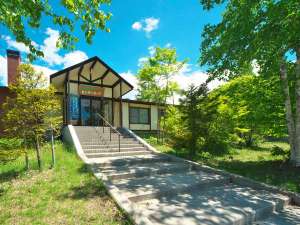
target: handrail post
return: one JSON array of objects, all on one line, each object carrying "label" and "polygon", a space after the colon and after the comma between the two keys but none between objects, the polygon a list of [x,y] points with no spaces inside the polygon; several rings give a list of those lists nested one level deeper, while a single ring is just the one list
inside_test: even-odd
[{"label": "handrail post", "polygon": [[105,123],[103,119],[102,118],[103,122],[103,125],[102,123],[103,129],[103,134],[104,132],[104,127]]},{"label": "handrail post", "polygon": [[110,127],[110,140],[111,142],[111,137],[112,129]]},{"label": "handrail post", "polygon": [[120,135],[118,135],[119,143],[119,153],[120,151]]}]

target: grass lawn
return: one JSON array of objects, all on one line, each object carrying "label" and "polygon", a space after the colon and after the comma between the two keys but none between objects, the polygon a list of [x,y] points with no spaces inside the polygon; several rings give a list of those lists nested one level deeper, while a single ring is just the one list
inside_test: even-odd
[{"label": "grass lawn", "polygon": [[114,224],[131,224],[124,214],[118,209],[116,205],[106,192],[102,183],[95,178],[78,158],[73,150],[69,149],[59,142],[56,146],[56,153],[57,163],[55,169],[49,169],[51,161],[50,146],[46,146],[42,152],[42,156],[44,164],[44,171],[38,172],[34,152],[30,153],[31,170],[27,172],[24,169],[24,158],[5,164],[0,164],[0,224],[85,224],[101,224],[105,225]]},{"label": "grass lawn", "polygon": [[[283,158],[279,156],[271,156],[271,148],[275,145],[285,149],[289,148],[288,143],[278,142],[265,142],[254,148],[231,148],[229,153],[219,156],[208,155],[204,156],[199,154],[194,161],[205,164],[212,167],[225,170],[229,172],[237,174],[268,184],[278,186],[284,189],[300,193],[300,168],[295,168],[286,163],[283,162]],[[181,150],[175,149],[167,145],[158,144],[154,138],[149,136],[145,138],[148,141],[160,151],[165,153],[172,154],[185,158],[187,157],[187,151],[182,149]]]}]

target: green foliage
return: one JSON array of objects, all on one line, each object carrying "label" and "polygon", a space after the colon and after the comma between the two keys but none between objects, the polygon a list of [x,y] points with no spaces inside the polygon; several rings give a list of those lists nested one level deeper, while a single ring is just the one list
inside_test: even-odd
[{"label": "green foliage", "polygon": [[166,111],[165,117],[163,118],[164,128],[168,143],[169,143],[177,147],[183,146],[186,144],[184,144],[187,139],[187,133],[185,124],[183,120],[182,119],[183,116],[181,111],[180,111],[178,107],[174,106],[169,106]]},{"label": "green foliage", "polygon": [[206,83],[198,87],[190,86],[188,90],[183,93],[184,97],[180,101],[181,107],[180,107],[182,115],[182,119],[186,127],[188,139],[190,153],[190,157],[193,158],[195,155],[198,148],[197,141],[200,137],[202,137],[207,133],[208,127],[208,123],[210,120],[210,116],[206,107],[204,109],[206,98],[207,100],[208,89]]},{"label": "green foliage", "polygon": [[19,69],[20,76],[19,77],[15,84],[12,84],[8,87],[14,96],[7,98],[6,102],[3,106],[4,114],[2,120],[8,134],[12,137],[17,137],[24,140],[27,145],[34,142],[37,152],[38,161],[40,159],[39,152],[39,145],[41,139],[49,128],[59,129],[62,121],[60,110],[60,103],[55,93],[55,88],[51,86],[47,87],[47,84],[42,73],[36,73],[32,66],[26,64],[22,64]]},{"label": "green foliage", "polygon": [[93,37],[98,29],[110,31],[106,26],[106,22],[110,19],[111,13],[103,11],[102,9],[104,5],[109,5],[111,1],[109,0],[64,0],[60,1],[60,6],[64,8],[68,13],[62,13],[60,8],[55,7],[51,1],[43,0],[38,1],[32,0],[21,1],[17,0],[0,0],[0,22],[6,26],[12,33],[16,37],[16,41],[23,43],[30,48],[29,60],[33,60],[38,56],[44,56],[43,52],[37,48],[35,42],[28,37],[25,30],[30,26],[30,30],[39,30],[41,25],[41,21],[44,17],[58,29],[60,30],[60,35],[57,46],[67,49],[74,49],[74,44],[79,40],[75,33],[75,25],[79,22],[81,30],[84,32],[87,43],[91,43]]},{"label": "green foliage", "polygon": [[245,146],[252,147],[258,145],[262,141],[262,137],[270,136],[275,137],[286,137],[286,131],[283,101],[283,96],[279,88],[280,84],[279,78],[275,77],[268,80],[260,76],[250,75],[245,74],[232,80],[208,93],[208,91],[205,84],[199,87],[191,87],[188,91],[184,92],[184,96],[179,107],[169,107],[164,119],[165,127],[168,143],[178,148],[185,148],[191,151],[194,156],[197,151],[208,152],[215,155],[220,155],[228,152],[231,145]]},{"label": "green foliage", "polygon": [[280,147],[276,145],[274,145],[271,150],[271,154],[274,156],[279,156],[286,160],[288,160],[290,157],[290,150],[285,149]]},{"label": "green foliage", "polygon": [[21,139],[13,138],[1,138],[0,141],[0,163],[5,163],[9,161],[12,161],[16,159],[23,153],[23,149],[22,148],[23,142]]},{"label": "green foliage", "polygon": [[274,77],[267,80],[259,76],[249,75],[245,75],[234,79],[220,87],[212,91],[210,94],[211,101],[217,100],[219,105],[218,107],[220,114],[226,114],[231,118],[227,120],[232,124],[232,131],[230,131],[236,135],[236,140],[238,143],[250,146],[255,142],[255,136],[268,136],[281,137],[286,135],[285,116],[283,95],[280,89],[280,81],[278,77]]},{"label": "green foliage", "polygon": [[[299,46],[300,18],[300,2],[297,0],[268,0],[264,1],[256,0],[249,0],[245,1],[239,0],[231,0],[226,2],[226,8],[220,23],[212,25],[208,24],[203,31],[202,35],[204,40],[201,45],[201,53],[200,64],[209,66],[209,72],[215,77],[232,77],[240,74],[240,70],[254,61],[258,64],[261,72],[265,75],[270,75],[278,74],[281,61],[286,57],[286,53],[292,53]],[[200,0],[205,9],[211,9],[217,4],[223,3],[225,1],[220,1]]]},{"label": "green foliage", "polygon": [[155,102],[159,104],[165,104],[168,98],[174,95],[174,93],[179,91],[179,88],[176,82],[172,81],[172,77],[183,67],[187,60],[178,61],[176,51],[176,49],[172,48],[164,48],[156,47],[153,55],[148,58],[143,64],[139,71],[137,76],[138,80],[138,99]]}]

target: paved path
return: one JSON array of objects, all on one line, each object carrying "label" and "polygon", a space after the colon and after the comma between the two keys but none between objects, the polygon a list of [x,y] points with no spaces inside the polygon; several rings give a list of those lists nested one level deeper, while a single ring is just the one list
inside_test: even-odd
[{"label": "paved path", "polygon": [[[103,144],[98,141],[99,133],[95,134],[95,128],[78,127],[76,132],[82,145],[81,150],[86,157],[85,161],[90,164],[96,176],[102,179],[108,190],[117,203],[132,217],[137,224],[155,224],[180,225],[185,224],[190,225],[201,224],[205,225],[230,224],[243,225],[249,224],[272,225],[295,225],[300,224],[300,207],[290,205],[291,198],[286,195],[265,190],[261,190],[242,185],[233,181],[230,175],[221,174],[211,169],[206,169],[193,163],[173,157],[155,153],[131,136],[123,136],[125,141],[135,147],[131,149],[124,145],[124,150],[119,152],[108,152]],[[92,154],[89,145],[102,145],[98,148],[94,146]]]}]

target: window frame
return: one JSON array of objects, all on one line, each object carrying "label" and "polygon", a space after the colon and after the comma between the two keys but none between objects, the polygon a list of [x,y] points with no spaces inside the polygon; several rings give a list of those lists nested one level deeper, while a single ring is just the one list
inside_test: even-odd
[{"label": "window frame", "polygon": [[[130,106],[129,109],[129,124],[136,124],[149,125],[151,124],[151,115],[150,108],[138,107],[134,106]],[[133,123],[131,119],[131,111],[134,110],[147,110],[148,116],[148,121],[145,123],[140,121],[140,113],[139,115],[138,122],[135,122]]]}]

